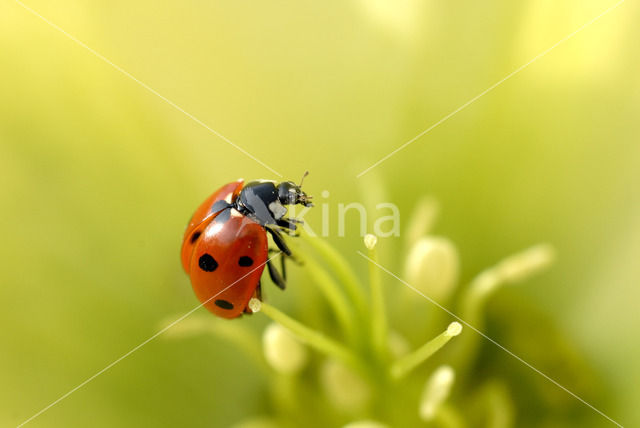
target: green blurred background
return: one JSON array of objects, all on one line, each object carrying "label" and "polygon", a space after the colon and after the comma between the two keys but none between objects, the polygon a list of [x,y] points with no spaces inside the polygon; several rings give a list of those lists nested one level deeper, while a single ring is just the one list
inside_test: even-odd
[{"label": "green blurred background", "polygon": [[[436,232],[450,237],[459,246],[463,281],[505,255],[541,240],[558,248],[558,263],[549,273],[523,286],[517,291],[555,321],[609,386],[607,397],[593,404],[624,425],[640,426],[637,403],[640,380],[639,303],[640,255],[640,94],[639,5],[626,2],[363,177],[356,174],[613,5],[615,1],[423,1],[236,2],[27,1],[29,6],[288,178],[296,180],[308,169],[307,192],[318,195],[325,189],[334,214],[336,203],[358,201],[374,176],[405,219],[420,195],[431,194],[441,202],[442,216]],[[274,178],[278,177],[12,1],[0,2],[0,161],[1,199],[0,426],[15,426],[156,332],[162,319],[191,310],[197,302],[178,261],[182,229],[194,209],[214,188],[237,178]],[[30,426],[225,426],[264,409],[263,384],[244,357],[221,340],[204,337],[182,342],[155,340],[33,421]],[[361,247],[356,227],[343,238],[329,239],[363,273],[366,263],[354,252]],[[289,297],[273,293],[275,303],[288,310],[306,284],[294,276]],[[398,272],[403,261],[390,256],[382,263]],[[258,330],[264,321],[256,317],[246,322]],[[608,422],[594,413],[594,427]],[[306,220],[320,222],[317,210]]]}]

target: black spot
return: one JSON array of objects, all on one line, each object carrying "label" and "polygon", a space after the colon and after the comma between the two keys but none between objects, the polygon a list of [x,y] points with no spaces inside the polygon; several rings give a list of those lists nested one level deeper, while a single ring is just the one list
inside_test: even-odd
[{"label": "black spot", "polygon": [[208,272],[212,272],[218,267],[218,263],[216,261],[212,256],[208,254],[203,254],[199,259],[199,267],[203,270]]},{"label": "black spot", "polygon": [[223,309],[230,310],[232,310],[234,307],[232,303],[228,301],[220,299],[214,301],[214,303],[219,307]]},{"label": "black spot", "polygon": [[247,256],[243,256],[241,257],[240,257],[238,262],[239,266],[246,267],[248,267],[252,265],[253,263],[253,259]]},{"label": "black spot", "polygon": [[191,239],[190,238],[191,243],[193,243],[201,236],[201,232],[200,231],[196,231],[196,232],[192,234]]}]

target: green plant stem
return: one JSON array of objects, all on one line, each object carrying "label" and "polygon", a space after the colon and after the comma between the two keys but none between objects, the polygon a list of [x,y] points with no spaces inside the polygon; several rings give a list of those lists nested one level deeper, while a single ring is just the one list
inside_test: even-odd
[{"label": "green plant stem", "polygon": [[368,263],[369,269],[369,282],[371,290],[371,334],[373,347],[379,358],[383,361],[386,360],[388,348],[388,327],[381,280],[380,269],[376,266],[377,260],[377,252],[375,246],[369,252],[369,258],[374,261]]},{"label": "green plant stem", "polygon": [[361,361],[347,348],[331,339],[328,338],[321,333],[308,327],[296,320],[290,317],[269,304],[262,302],[260,311],[273,320],[289,330],[302,342],[324,354],[334,358],[355,369],[360,372],[365,373],[366,371]]},{"label": "green plant stem", "polygon": [[[499,288],[501,284],[493,279],[490,269],[481,273],[472,280],[467,289],[462,295],[460,299],[460,317],[480,331],[484,330],[484,321],[483,312],[487,301],[492,294]],[[465,335],[456,345],[457,347],[452,363],[460,373],[461,377],[464,377],[471,361],[475,360],[480,342],[480,336],[476,334]]]},{"label": "green plant stem", "polygon": [[279,409],[279,413],[283,415],[288,415],[295,414],[299,409],[297,401],[297,391],[298,387],[297,383],[298,379],[295,375],[285,374],[278,374],[273,376],[270,384],[271,388],[271,392],[275,406]]},{"label": "green plant stem", "polygon": [[314,261],[308,258],[302,258],[302,259],[312,281],[317,285],[319,290],[322,292],[333,309],[340,324],[344,330],[347,337],[351,344],[358,341],[357,331],[357,327],[353,312],[346,298],[340,289],[340,287],[332,277],[319,265]]},{"label": "green plant stem", "polygon": [[447,330],[445,331],[416,350],[401,358],[392,364],[390,371],[391,377],[397,380],[401,379],[426,360],[450,341],[453,336]]},{"label": "green plant stem", "polygon": [[[549,244],[538,244],[503,259],[493,266],[479,273],[471,282],[468,288],[461,298],[461,318],[465,320],[479,330],[483,330],[485,306],[488,300],[502,287],[506,285],[520,282],[546,269],[553,261],[555,257],[555,250]],[[465,370],[477,354],[480,341],[479,335],[467,335],[460,343],[455,364],[459,371]]]},{"label": "green plant stem", "polygon": [[367,313],[367,301],[361,285],[357,277],[349,265],[339,253],[323,239],[309,236],[305,233],[301,233],[301,237],[320,255],[329,266],[343,285],[349,297],[352,301],[361,320],[366,319]]}]

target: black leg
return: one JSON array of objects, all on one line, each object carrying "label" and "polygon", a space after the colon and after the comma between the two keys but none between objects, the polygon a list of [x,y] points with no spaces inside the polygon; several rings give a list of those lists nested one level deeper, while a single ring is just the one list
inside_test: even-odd
[{"label": "black leg", "polygon": [[286,255],[282,255],[281,260],[281,270],[283,279],[286,283],[287,278],[285,264]]},{"label": "black leg", "polygon": [[281,227],[285,229],[290,229],[288,230],[295,231],[297,228],[296,223],[299,223],[296,221],[292,221],[295,219],[291,219],[283,218],[276,221],[276,224]]},{"label": "black leg", "polygon": [[299,236],[299,232],[296,232],[297,228],[297,224],[301,224],[302,222],[295,219],[282,218],[276,222],[277,226],[285,233],[290,236]]},{"label": "black leg", "polygon": [[[293,256],[287,256],[284,254],[282,254],[281,261],[281,272],[282,276],[286,283],[287,278],[286,269],[286,258],[290,258],[295,262],[299,264],[302,264]],[[269,254],[280,253],[282,253],[280,251],[272,248],[268,249]]]},{"label": "black leg", "polygon": [[276,230],[269,227],[265,229],[271,234],[274,241],[276,245],[282,252],[288,256],[292,255],[291,251],[285,242],[284,239],[280,233]]},{"label": "black leg", "polygon": [[[267,264],[269,274],[272,280],[280,289],[284,290],[286,287],[286,282],[277,270],[270,259],[269,261],[268,259]],[[283,258],[284,260],[284,256],[282,256]]]},{"label": "black leg", "polygon": [[287,229],[294,230],[294,232],[297,228],[296,224],[304,224],[304,222],[305,221],[294,218],[282,218],[278,220],[277,219],[276,224],[282,227]]}]

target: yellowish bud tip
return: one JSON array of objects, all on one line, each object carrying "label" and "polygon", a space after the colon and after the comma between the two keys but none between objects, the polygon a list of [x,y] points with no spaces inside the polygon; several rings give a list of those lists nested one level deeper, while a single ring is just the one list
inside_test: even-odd
[{"label": "yellowish bud tip", "polygon": [[308,355],[306,347],[299,342],[287,329],[276,323],[271,323],[265,330],[263,336],[263,349],[266,361],[277,371],[283,373],[295,373],[301,370],[305,366],[308,359]]},{"label": "yellowish bud tip", "polygon": [[452,242],[445,238],[437,237],[425,237],[416,241],[411,248],[405,263],[405,276],[409,283],[428,296],[439,302],[445,302],[451,295],[456,287],[459,267],[458,253]]},{"label": "yellowish bud tip", "polygon": [[372,250],[374,249],[377,243],[377,238],[375,235],[371,234],[366,234],[364,238],[364,243],[367,249]]},{"label": "yellowish bud tip", "polygon": [[449,326],[448,326],[446,331],[447,335],[453,337],[458,335],[462,332],[463,326],[458,322],[453,321]]},{"label": "yellowish bud tip", "polygon": [[449,365],[443,365],[436,369],[427,381],[420,404],[419,413],[421,418],[425,421],[430,421],[435,417],[441,405],[448,398],[452,386],[455,380],[455,372]]},{"label": "yellowish bud tip", "polygon": [[248,305],[249,309],[254,313],[260,312],[262,306],[262,302],[258,299],[257,298],[253,298],[249,301]]}]

